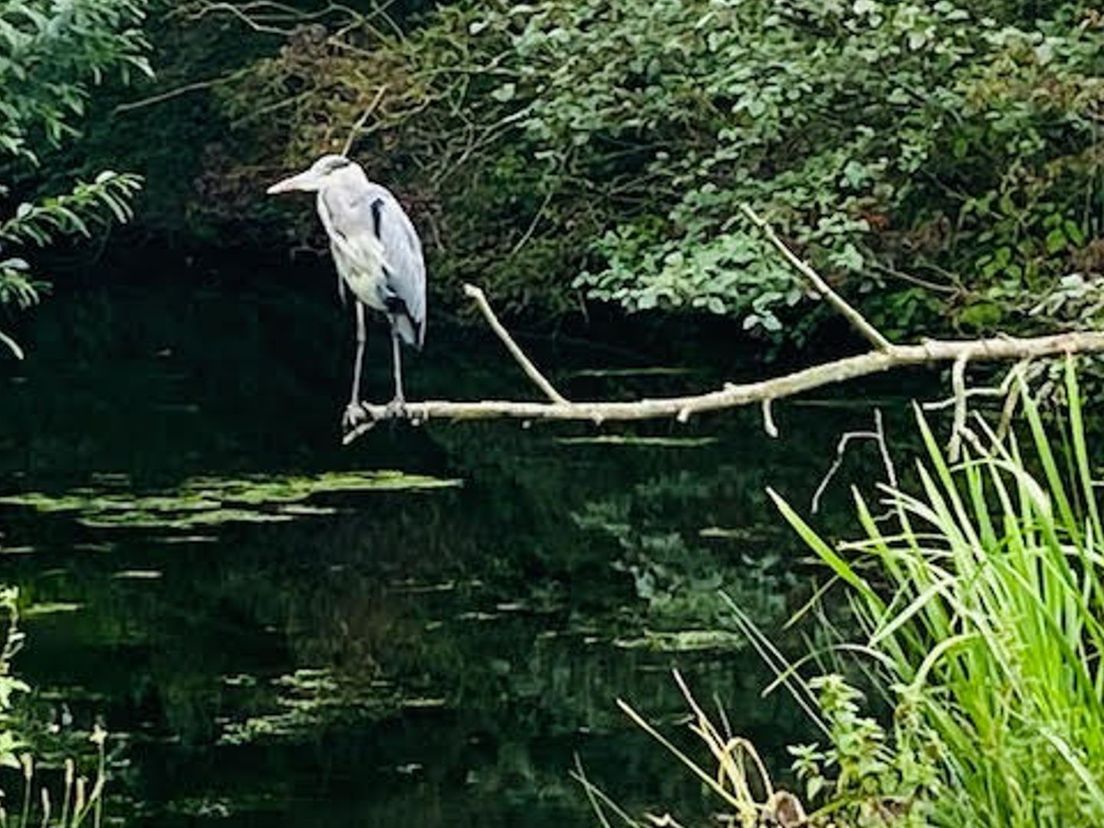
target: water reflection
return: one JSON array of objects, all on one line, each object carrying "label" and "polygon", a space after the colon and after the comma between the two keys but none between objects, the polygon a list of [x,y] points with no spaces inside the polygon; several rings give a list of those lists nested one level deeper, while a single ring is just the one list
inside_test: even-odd
[{"label": "water reflection", "polygon": [[[332,316],[288,305],[278,292],[231,304],[205,295],[108,291],[83,305],[52,302],[37,321],[26,375],[0,403],[4,437],[3,572],[38,609],[27,617],[31,641],[18,666],[34,682],[70,705],[75,729],[101,715],[124,742],[116,769],[118,808],[141,824],[479,826],[591,825],[584,799],[567,774],[577,751],[593,779],[633,805],[703,813],[699,789],[615,709],[617,697],[668,723],[683,709],[668,670],[679,664],[701,698],[723,702],[735,727],[772,753],[807,731],[783,696],[758,697],[769,677],[728,625],[716,591],[723,588],[768,628],[784,617],[806,582],[796,542],[779,528],[764,492],[767,483],[799,499],[809,497],[837,435],[864,413],[787,407],[778,413],[786,440],[768,441],[755,417],[738,414],[681,427],[662,423],[597,436],[584,427],[523,430],[507,423],[378,430],[349,451],[340,450],[335,434],[345,367],[328,356],[343,352]],[[411,393],[462,396],[521,392],[493,343],[438,331],[430,355],[411,371]],[[613,371],[578,371],[572,393],[658,393],[709,380],[686,372],[637,373],[617,365]],[[583,352],[548,358],[546,364],[588,363]],[[862,477],[879,467],[859,457],[848,470]],[[125,330],[111,324],[119,314],[143,322]],[[77,334],[95,347],[71,348]]]}]

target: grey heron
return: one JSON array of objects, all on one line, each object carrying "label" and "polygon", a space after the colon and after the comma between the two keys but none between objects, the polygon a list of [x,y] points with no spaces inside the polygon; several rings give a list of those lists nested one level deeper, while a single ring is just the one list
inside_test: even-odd
[{"label": "grey heron", "polygon": [[386,188],[369,180],[362,167],[342,155],[322,156],[305,171],[280,181],[267,189],[269,195],[295,191],[315,192],[317,211],[329,239],[331,252],[337,269],[339,291],[343,299],[345,285],[353,293],[357,328],[357,346],[350,401],[343,419],[345,427],[353,425],[361,412],[359,388],[366,340],[365,306],[383,312],[390,320],[395,395],[388,407],[401,409],[404,403],[401,360],[401,342],[421,350],[426,329],[426,272],[420,240],[410,219],[392,193]]}]

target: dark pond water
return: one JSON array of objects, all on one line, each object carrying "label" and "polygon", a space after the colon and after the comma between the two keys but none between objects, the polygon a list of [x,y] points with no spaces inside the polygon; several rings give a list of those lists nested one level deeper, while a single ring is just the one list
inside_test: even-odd
[{"label": "dark pond water", "polygon": [[[340,448],[337,431],[350,355],[348,321],[327,298],[300,299],[293,290],[220,285],[198,289],[164,286],[79,291],[46,304],[23,334],[31,359],[3,367],[7,388],[0,402],[1,579],[22,589],[29,642],[16,667],[35,687],[37,714],[77,737],[100,718],[112,733],[112,813],[138,825],[579,826],[595,824],[571,772],[576,754],[593,780],[630,809],[702,815],[710,806],[693,780],[616,709],[620,697],[672,731],[684,709],[669,672],[680,667],[702,700],[723,704],[734,727],[778,759],[785,744],[809,736],[807,725],[782,695],[758,696],[769,676],[734,631],[717,591],[723,589],[771,632],[808,590],[802,551],[776,519],[763,490],[770,483],[805,508],[842,431],[869,422],[867,400],[852,386],[841,399],[780,407],[781,440],[769,440],[756,417],[735,413],[681,426],[664,423],[628,429],[470,424],[378,429],[350,448]],[[700,387],[749,369],[714,352],[711,368],[657,373],[653,344],[638,340],[614,350],[571,341],[528,343],[571,394],[616,396]],[[494,341],[440,324],[409,371],[410,396],[529,395],[529,390]],[[821,526],[846,526],[846,484],[877,477],[877,462],[860,451],[830,494]],[[368,379],[368,388],[387,396],[386,359]]]}]

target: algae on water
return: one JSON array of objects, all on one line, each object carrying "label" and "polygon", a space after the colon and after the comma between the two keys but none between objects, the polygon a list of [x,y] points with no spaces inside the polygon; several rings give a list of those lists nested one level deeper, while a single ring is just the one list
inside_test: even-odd
[{"label": "algae on water", "polygon": [[457,487],[460,481],[393,471],[327,472],[316,475],[275,475],[230,477],[204,476],[187,479],[173,490],[138,494],[131,490],[129,479],[122,475],[100,475],[94,478],[95,486],[83,486],[56,494],[30,492],[0,497],[0,504],[30,508],[43,513],[74,513],[78,523],[93,528],[128,527],[132,528],[185,530],[234,523],[286,522],[309,516],[335,513],[334,507],[303,503],[308,499],[321,494],[426,490]]},{"label": "algae on water", "polygon": [[[392,715],[403,706],[404,699],[395,686],[385,681],[353,681],[340,679],[333,671],[326,669],[300,669],[292,673],[267,680],[264,688],[274,696],[265,711],[238,721],[224,721],[219,743],[226,746],[299,739],[333,727],[347,726]],[[227,677],[225,682],[228,687],[253,687],[256,680],[245,683],[238,677]]]}]

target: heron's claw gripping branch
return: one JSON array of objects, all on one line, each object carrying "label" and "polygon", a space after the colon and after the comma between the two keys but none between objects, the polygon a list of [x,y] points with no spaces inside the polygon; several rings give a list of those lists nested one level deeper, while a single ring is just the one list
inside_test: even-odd
[{"label": "heron's claw gripping branch", "polygon": [[386,415],[388,419],[410,419],[405,402],[402,398],[397,397],[389,402],[385,407]]},{"label": "heron's claw gripping branch", "polygon": [[356,402],[350,402],[347,406],[342,417],[342,425],[344,430],[348,431],[354,428],[360,423],[368,418],[368,414],[360,403]]}]

